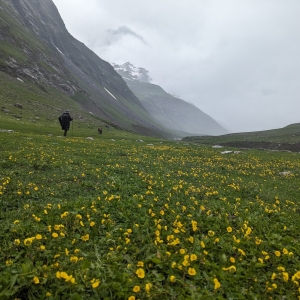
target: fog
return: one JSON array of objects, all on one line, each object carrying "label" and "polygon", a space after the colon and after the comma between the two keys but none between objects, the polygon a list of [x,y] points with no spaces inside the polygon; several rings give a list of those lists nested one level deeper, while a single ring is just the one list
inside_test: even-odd
[{"label": "fog", "polygon": [[54,0],[69,32],[76,38],[84,43],[104,60],[120,64],[128,61],[137,67],[142,67],[148,70],[153,83],[158,84],[170,94],[174,94],[198,107],[232,132],[263,130],[282,127],[292,123],[300,122],[299,112],[300,76],[300,1],[258,0],[247,1],[231,0],[224,1],[204,0],[173,1],[169,0],[160,1],[122,0],[88,0]]}]

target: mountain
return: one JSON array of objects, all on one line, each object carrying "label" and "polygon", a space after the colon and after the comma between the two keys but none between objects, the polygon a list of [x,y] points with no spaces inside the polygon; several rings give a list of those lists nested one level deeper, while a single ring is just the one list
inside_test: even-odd
[{"label": "mountain", "polygon": [[[23,107],[31,107],[30,100],[23,95],[26,88],[29,94],[33,91],[39,94],[40,100],[53,116],[60,110],[71,108],[82,116],[84,110],[88,115],[92,115],[105,123],[137,133],[148,135],[162,136],[167,137],[169,133],[157,121],[153,119],[137,97],[133,93],[121,77],[110,64],[100,58],[82,43],[74,38],[67,30],[52,0],[0,0],[0,78],[1,76],[0,88],[11,94],[7,89],[8,82],[13,82],[14,86],[20,86],[13,92],[17,94],[13,97],[1,95],[0,102],[2,108],[14,103],[6,103],[15,97]],[[49,97],[55,99],[55,104],[48,100]],[[43,115],[43,108],[39,112]],[[17,93],[21,90],[23,94]]]},{"label": "mountain", "polygon": [[150,83],[151,80],[148,74],[149,72],[143,68],[137,68],[128,62],[122,65],[112,64],[114,68],[122,77],[126,82],[129,87],[139,99],[150,114],[154,118],[163,126],[171,130],[176,134],[181,136],[181,137],[189,135],[219,135],[228,133],[226,129],[225,129],[212,118],[193,105],[177,97],[171,95],[164,91],[160,86]]}]

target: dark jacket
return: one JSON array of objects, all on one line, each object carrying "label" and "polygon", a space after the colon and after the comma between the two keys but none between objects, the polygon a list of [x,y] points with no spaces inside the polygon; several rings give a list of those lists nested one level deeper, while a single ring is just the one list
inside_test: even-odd
[{"label": "dark jacket", "polygon": [[70,123],[73,119],[71,117],[69,113],[63,113],[58,119],[60,123],[62,130],[66,130],[68,131],[70,127]]}]

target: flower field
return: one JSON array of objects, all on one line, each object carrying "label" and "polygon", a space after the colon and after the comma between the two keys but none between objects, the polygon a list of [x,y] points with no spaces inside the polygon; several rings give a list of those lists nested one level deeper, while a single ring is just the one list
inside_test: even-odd
[{"label": "flower field", "polygon": [[219,149],[196,145],[150,139],[140,142],[131,138],[87,140],[79,137],[64,139],[50,136],[0,132],[1,149],[0,166],[0,222],[1,226],[0,261],[0,299],[229,299],[300,299],[300,208],[299,204],[300,180],[300,154],[259,151],[251,150],[236,154],[222,155]]}]

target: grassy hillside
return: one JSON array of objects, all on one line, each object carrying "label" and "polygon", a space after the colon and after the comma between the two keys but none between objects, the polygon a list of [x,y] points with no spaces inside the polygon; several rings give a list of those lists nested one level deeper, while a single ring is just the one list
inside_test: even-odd
[{"label": "grassy hillside", "polygon": [[296,123],[287,126],[283,128],[263,131],[237,133],[218,136],[193,136],[184,138],[185,141],[193,142],[203,144],[214,144],[225,145],[233,147],[254,148],[263,148],[277,150],[288,150],[296,152],[300,152],[300,123]]},{"label": "grassy hillside", "polygon": [[[250,150],[237,155],[221,155],[220,150],[202,145],[180,143],[139,136],[116,130],[105,130],[101,136],[87,126],[76,128],[76,134],[63,138],[54,123],[50,128],[26,121],[22,127],[8,115],[1,116],[0,128],[16,128],[15,132],[0,131],[0,219],[1,223],[0,242],[0,299],[177,299],[294,299],[300,295],[299,186],[300,163],[298,153],[269,152]],[[95,140],[85,139],[90,136]]]}]

